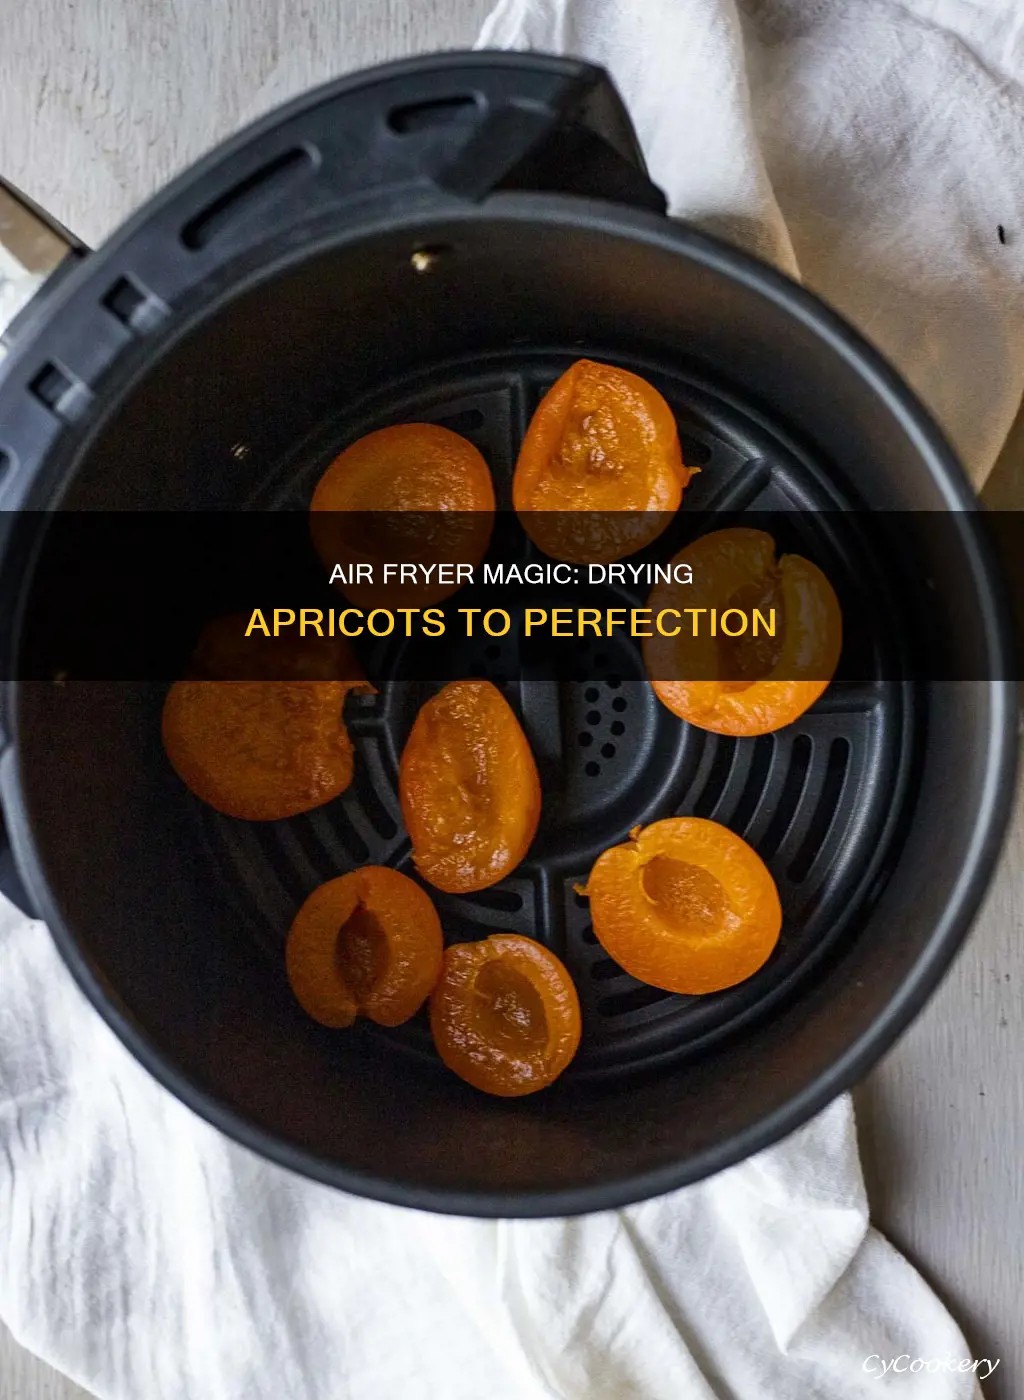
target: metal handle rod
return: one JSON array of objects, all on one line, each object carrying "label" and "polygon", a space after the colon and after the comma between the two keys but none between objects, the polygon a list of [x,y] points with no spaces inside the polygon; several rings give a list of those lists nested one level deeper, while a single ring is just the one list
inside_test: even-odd
[{"label": "metal handle rod", "polygon": [[[82,246],[77,239],[14,187],[0,179],[0,338],[42,284],[70,252],[80,251]],[[0,357],[4,351],[0,342]]]}]

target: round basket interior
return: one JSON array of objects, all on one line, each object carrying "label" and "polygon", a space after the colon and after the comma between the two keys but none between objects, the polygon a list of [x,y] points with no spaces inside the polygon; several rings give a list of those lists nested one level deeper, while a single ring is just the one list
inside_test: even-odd
[{"label": "round basket interior", "polygon": [[[414,1205],[497,1214],[559,1213],[620,1203],[706,1175],[792,1127],[878,1055],[924,997],[962,936],[999,823],[992,782],[1005,726],[1000,688],[981,684],[925,684],[900,673],[898,650],[916,617],[894,578],[887,641],[870,673],[839,679],[798,723],[760,739],[725,739],[685,725],[658,703],[630,651],[613,640],[592,642],[590,679],[572,683],[517,676],[505,642],[484,638],[452,652],[452,676],[498,676],[536,752],[545,794],[541,827],[526,861],[498,886],[464,897],[434,894],[449,942],[506,930],[536,937],[562,956],[580,989],[585,1034],[577,1060],[551,1090],[512,1102],[482,1096],[442,1069],[422,1014],[402,1028],[325,1032],[294,1005],[283,972],[283,941],[296,908],[318,883],[369,862],[415,874],[397,800],[398,757],[429,684],[403,679],[400,649],[383,653],[375,697],[351,697],[345,711],[356,751],[354,784],[335,802],[284,823],[238,823],[203,806],[173,777],[159,744],[160,684],[117,681],[17,687],[17,794],[24,816],[19,855],[72,968],[136,1054],[183,1098],[229,1132],[286,1164],[345,1188]],[[505,509],[518,445],[541,394],[580,356],[619,363],[650,378],[676,412],[685,460],[700,468],[683,505],[725,525],[773,510],[797,544],[848,510],[849,526],[828,542],[836,591],[852,611],[865,585],[857,508],[947,510],[953,487],[872,365],[805,302],[698,237],[644,219],[628,238],[614,223],[511,199],[465,218],[351,238],[298,256],[240,289],[209,294],[104,395],[104,411],[67,450],[62,504],[88,510],[303,510],[324,467],[357,436],[388,423],[429,420],[464,434],[482,450]],[[717,996],[681,998],[635,982],[602,951],[576,888],[601,852],[637,826],[678,813],[714,818],[747,838],[773,871],[785,914],[779,949],[755,978]]]}]

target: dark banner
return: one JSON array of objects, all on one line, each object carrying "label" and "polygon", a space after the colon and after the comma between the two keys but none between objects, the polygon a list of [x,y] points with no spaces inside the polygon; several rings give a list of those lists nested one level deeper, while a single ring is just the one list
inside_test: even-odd
[{"label": "dark banner", "polygon": [[[671,518],[636,513],[460,516],[455,513],[79,513],[0,516],[5,546],[3,679],[170,680],[187,675],[236,680],[341,679],[444,681],[460,677],[653,680],[668,683],[714,680],[740,687],[759,681],[1003,680],[1024,678],[1024,515],[850,512],[745,513],[733,521],[684,509]],[[1005,651],[999,647],[1000,616],[989,592],[989,569],[1004,579],[1013,640]]]}]

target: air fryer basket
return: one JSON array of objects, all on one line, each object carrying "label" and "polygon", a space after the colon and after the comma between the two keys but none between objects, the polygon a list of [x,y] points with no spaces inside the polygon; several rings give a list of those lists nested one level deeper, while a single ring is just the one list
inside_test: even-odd
[{"label": "air fryer basket", "polygon": [[[131,1048],[176,1093],[227,1131],[286,1165],[344,1188],[407,1204],[484,1214],[557,1214],[618,1204],[696,1179],[779,1137],[861,1074],[921,1006],[961,940],[997,851],[1012,781],[1015,720],[1008,684],[913,682],[889,656],[876,675],[834,686],[796,725],[762,739],[730,740],[683,725],[656,701],[631,655],[613,641],[592,642],[592,679],[573,685],[517,676],[507,642],[487,639],[451,658],[459,675],[499,675],[537,754],[545,792],[541,830],[525,863],[500,885],[468,897],[436,896],[450,941],[507,929],[540,938],[568,962],[584,1004],[584,1042],[576,1063],[550,1091],[513,1103],[482,1096],[440,1068],[422,1019],[398,1029],[327,1033],[294,1006],[282,971],[283,936],[300,901],[319,882],[369,861],[413,872],[397,803],[397,759],[427,685],[375,674],[379,695],[349,700],[347,714],[357,753],[353,788],[327,807],[284,823],[240,824],[202,807],[171,775],[158,742],[162,686],[121,682],[22,683],[11,688],[0,787],[19,866],[77,978]],[[23,495],[24,505],[116,510],[302,509],[324,465],[357,435],[394,421],[427,420],[453,427],[481,447],[505,506],[516,450],[539,395],[577,357],[611,360],[650,377],[676,410],[686,458],[702,467],[684,506],[730,523],[758,510],[819,511],[972,509],[969,492],[947,448],[903,385],[843,323],[780,275],[711,238],[626,206],[506,189],[474,202],[368,204],[344,221],[314,221],[201,278],[101,380],[98,410],[68,423]],[[776,876],[786,917],[780,947],[764,970],[742,986],[704,999],[672,996],[634,982],[602,953],[575,885],[630,828],[677,812],[713,817],[750,839]],[[981,644],[999,659],[1005,645],[987,563],[967,513],[952,531]],[[921,623],[894,579],[893,645]],[[857,592],[861,559],[855,546],[835,559],[840,594]],[[940,615],[966,606],[939,577],[930,605]],[[159,216],[191,228],[183,187]],[[124,273],[115,262],[94,279],[97,298]]]},{"label": "air fryer basket", "polygon": [[[586,1038],[570,1077],[594,1079],[673,1060],[735,1028],[747,1011],[762,1014],[863,912],[898,843],[914,740],[912,696],[878,655],[876,676],[838,687],[797,725],[756,740],[736,740],[683,725],[654,697],[636,648],[623,636],[582,643],[591,680],[570,683],[525,672],[514,633],[504,638],[461,638],[443,652],[445,675],[495,678],[519,713],[540,766],[544,793],[541,830],[526,861],[498,886],[461,898],[431,890],[451,942],[507,930],[538,938],[559,953],[573,973],[586,1013]],[[713,817],[746,836],[771,866],[788,915],[780,949],[763,975],[716,997],[680,997],[638,983],[604,954],[590,926],[588,901],[577,892],[600,853],[635,827],[677,813]],[[421,670],[406,655],[416,647],[434,654],[439,643],[402,639],[378,646],[369,660],[379,695],[352,699],[347,713],[358,756],[354,787],[337,802],[293,821],[266,825],[234,822],[195,802],[200,838],[227,901],[280,967],[284,935],[297,907],[316,884],[364,863],[392,865],[416,877],[398,803],[398,761],[416,712],[436,684],[405,679]],[[499,509],[510,509],[512,468],[525,427],[541,395],[579,353],[522,346],[514,352],[409,374],[329,421],[271,471],[250,503],[262,509],[306,509],[319,476],[342,448],[366,432],[393,422],[430,421],[461,431],[482,450],[494,474]],[[633,356],[626,363],[658,385],[677,412],[687,461],[703,468],[687,495],[687,507],[709,528],[769,512],[819,511],[830,524],[839,497],[811,458],[694,377]],[[389,1044],[434,1059],[425,1016],[384,1036]],[[560,606],[565,593],[556,585],[530,588],[530,605]],[[833,580],[844,596],[857,588],[856,560],[846,558],[847,575]],[[543,558],[520,529],[515,530],[522,562]],[[613,347],[583,346],[595,358],[623,360]]]}]

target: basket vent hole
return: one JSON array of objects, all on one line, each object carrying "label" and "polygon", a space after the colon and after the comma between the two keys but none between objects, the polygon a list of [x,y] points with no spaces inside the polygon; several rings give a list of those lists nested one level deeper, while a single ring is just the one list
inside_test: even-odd
[{"label": "basket vent hole", "polygon": [[628,701],[622,696],[616,696],[612,702],[612,709],[620,714],[628,708]]},{"label": "basket vent hole", "polygon": [[589,905],[589,900],[577,890],[573,890],[573,902],[576,908],[581,909],[586,909]]},{"label": "basket vent hole", "polygon": [[728,737],[719,737],[705,786],[694,806],[693,816],[708,818],[725,790],[734,759],[736,748],[736,740]]},{"label": "basket vent hole", "polygon": [[365,864],[369,857],[369,848],[347,819],[339,817],[335,824],[337,837],[355,864],[360,865]]},{"label": "basket vent hole", "polygon": [[586,716],[586,721],[588,725],[595,726],[599,724],[601,720],[601,715],[599,711],[595,710],[590,710]]},{"label": "basket vent hole", "polygon": [[578,736],[578,742],[581,747],[589,747],[593,742],[593,735],[588,731],[581,731]]},{"label": "basket vent hole", "polygon": [[607,741],[601,748],[601,755],[606,759],[613,759],[616,753],[616,744]]},{"label": "basket vent hole", "polygon": [[616,676],[612,676],[607,679],[606,684],[609,689],[617,689],[621,687],[622,681],[620,677]]},{"label": "basket vent hole", "polygon": [[805,879],[826,840],[838,807],[849,763],[851,750],[849,740],[841,736],[833,739],[829,749],[822,785],[807,833],[788,868],[787,874],[795,884]]},{"label": "basket vent hole", "polygon": [[624,722],[620,720],[615,720],[610,726],[610,733],[614,736],[618,737],[625,733],[625,726]]},{"label": "basket vent hole", "polygon": [[374,829],[384,840],[391,840],[397,835],[398,827],[373,785],[372,778],[366,771],[365,766],[357,763],[355,767],[356,776],[354,786],[359,806]]},{"label": "basket vent hole", "polygon": [[595,777],[599,776],[601,769],[599,764],[594,761],[590,761],[585,766],[585,774],[590,777]]},{"label": "basket vent hole", "polygon": [[583,942],[593,946],[597,946],[598,940],[592,926],[588,925],[581,933],[581,938]]},{"label": "basket vent hole", "polygon": [[473,896],[474,902],[483,907],[497,910],[507,913],[519,912],[524,906],[523,896],[515,890],[496,888],[491,888],[480,892]]},{"label": "basket vent hole", "polygon": [[750,766],[739,801],[730,821],[732,829],[741,833],[745,831],[754,815],[765,789],[775,749],[774,735],[768,734],[755,739]]},{"label": "basket vent hole", "polygon": [[596,686],[589,686],[584,693],[584,697],[587,702],[588,703],[592,704],[598,701],[600,693]]},{"label": "basket vent hole", "polygon": [[803,794],[813,750],[813,741],[809,735],[799,734],[793,741],[789,763],[780,797],[771,821],[759,846],[759,852],[764,860],[769,860],[776,853],[792,822]]},{"label": "basket vent hole", "polygon": [[603,958],[593,963],[589,973],[594,981],[606,981],[623,975],[623,969],[613,960],[609,958]]},{"label": "basket vent hole", "polygon": [[309,892],[289,855],[283,847],[272,823],[254,824],[256,843],[263,862],[289,898],[298,906]]}]

